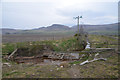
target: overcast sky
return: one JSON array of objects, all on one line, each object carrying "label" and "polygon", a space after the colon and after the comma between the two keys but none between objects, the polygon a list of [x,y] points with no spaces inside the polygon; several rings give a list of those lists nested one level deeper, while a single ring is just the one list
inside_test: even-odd
[{"label": "overcast sky", "polygon": [[2,3],[2,27],[5,28],[25,29],[30,29],[34,28],[43,27],[49,26],[53,24],[61,24],[65,25],[70,26],[76,25],[76,20],[72,18],[78,16],[83,16],[82,22],[85,24],[104,24],[117,23],[118,21],[118,2],[119,0],[82,0],[3,0]]}]

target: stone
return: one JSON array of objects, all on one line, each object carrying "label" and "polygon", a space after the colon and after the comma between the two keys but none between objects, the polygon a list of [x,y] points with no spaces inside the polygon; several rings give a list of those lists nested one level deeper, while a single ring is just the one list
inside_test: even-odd
[{"label": "stone", "polygon": [[63,66],[59,66],[62,68],[63,68]]},{"label": "stone", "polygon": [[54,70],[49,70],[52,72]]},{"label": "stone", "polygon": [[77,64],[72,64],[75,66]]}]

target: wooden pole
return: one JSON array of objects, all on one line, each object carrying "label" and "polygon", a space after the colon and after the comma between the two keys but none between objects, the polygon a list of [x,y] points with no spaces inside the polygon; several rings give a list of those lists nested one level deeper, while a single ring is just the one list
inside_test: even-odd
[{"label": "wooden pole", "polygon": [[[78,34],[79,34],[79,15],[77,19],[78,19]],[[78,36],[79,36],[79,35],[78,35]]]}]

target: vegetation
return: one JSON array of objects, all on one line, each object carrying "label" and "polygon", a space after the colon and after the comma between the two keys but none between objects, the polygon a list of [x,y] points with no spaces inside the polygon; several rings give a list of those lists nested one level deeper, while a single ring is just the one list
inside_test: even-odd
[{"label": "vegetation", "polygon": [[[52,50],[57,51],[72,51],[76,50],[79,46],[77,44],[77,39],[74,37],[70,37],[70,38],[59,40],[53,40],[37,41],[25,42],[9,43],[4,43],[2,47],[2,53],[8,53],[8,54],[14,51],[16,49],[14,48],[19,48],[26,47],[31,49],[37,47],[39,47],[40,50],[40,47],[43,48],[39,45],[49,45],[47,46],[51,47]],[[112,48],[117,48],[118,46],[118,37],[114,36],[97,35],[89,35],[88,37],[90,44],[91,48],[109,48],[107,47]],[[80,46],[81,50],[83,48],[81,44],[81,48]]]},{"label": "vegetation", "polygon": [[107,47],[112,48],[117,48],[118,46],[118,37],[114,36],[110,36],[100,35],[89,35],[88,37],[90,38],[88,38],[91,45],[91,48],[109,48]]},{"label": "vegetation", "polygon": [[[15,64],[9,63],[13,66],[9,67],[5,65],[3,65],[3,73],[2,77],[5,78],[25,78],[23,77],[28,78],[118,78],[118,61],[117,63],[118,59],[118,55],[114,55],[114,56],[109,57],[107,61],[96,61],[92,63],[86,64],[82,66],[78,65],[82,62],[78,61],[72,62],[70,66],[61,68],[62,67],[52,64],[54,65],[48,65],[50,64],[45,65],[39,64],[24,64],[26,63],[21,64],[17,64],[13,63]],[[72,64],[77,64],[75,65]]]},{"label": "vegetation", "polygon": [[[50,46],[48,47],[52,49],[50,50],[59,51],[72,51],[76,49],[78,47],[76,42],[76,38],[73,37],[71,38],[59,40],[50,40],[46,41],[48,40],[44,41],[38,41],[34,42],[36,41],[30,42],[23,42],[11,43],[7,43],[3,44],[2,51],[2,53],[8,53],[8,54],[14,51],[16,47],[17,48],[28,48],[30,52],[31,51],[35,51],[35,49],[43,50],[41,49],[43,49],[43,45],[48,46]],[[81,47],[82,49],[82,46]]]},{"label": "vegetation", "polygon": [[[5,60],[4,58],[2,59],[3,63],[10,63],[11,66],[3,65],[3,78],[40,78],[118,78],[118,55],[113,52],[104,52],[100,54],[104,55],[104,56],[109,53],[113,53],[115,54],[107,58],[107,61],[96,61],[89,64],[86,64],[81,66],[80,63],[86,60],[92,60],[94,57],[96,53],[93,53],[90,58],[89,55],[89,53],[85,53],[84,51],[79,53],[79,54],[81,57],[84,53],[85,55],[78,61],[73,61],[69,62],[65,61],[65,64],[69,66],[65,67],[61,67],[60,65],[52,64],[53,63],[47,64],[42,63],[36,64],[31,63],[27,64],[23,63],[22,64],[18,64],[14,62]],[[17,48],[30,50],[32,55],[34,53],[31,51],[36,51],[36,53],[39,53],[38,50],[43,50],[44,47],[42,46],[49,46],[50,50],[57,51],[74,51],[76,48],[77,47],[76,38],[72,37],[69,38],[60,40],[54,40],[36,41],[23,42],[9,43],[4,43],[2,46],[2,53],[4,54],[3,56],[12,52]],[[93,48],[117,48],[118,44],[118,37],[116,36],[95,35],[94,35],[89,35],[88,38],[92,49]],[[89,49],[84,50],[87,51],[89,51]]]}]

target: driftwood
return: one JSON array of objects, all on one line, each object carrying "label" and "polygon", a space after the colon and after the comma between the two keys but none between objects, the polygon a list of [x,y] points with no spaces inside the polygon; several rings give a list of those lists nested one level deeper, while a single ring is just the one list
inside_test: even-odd
[{"label": "driftwood", "polygon": [[8,65],[6,66],[11,67],[10,63],[3,63],[3,65]]},{"label": "driftwood", "polygon": [[10,58],[17,50],[16,48],[8,57],[9,60]]},{"label": "driftwood", "polygon": [[62,60],[64,56],[64,53],[61,57]]},{"label": "driftwood", "polygon": [[83,65],[87,63],[93,62],[99,60],[108,60],[105,58],[97,58],[99,59],[94,58],[94,59],[89,61],[87,60],[81,63],[80,65]]}]

